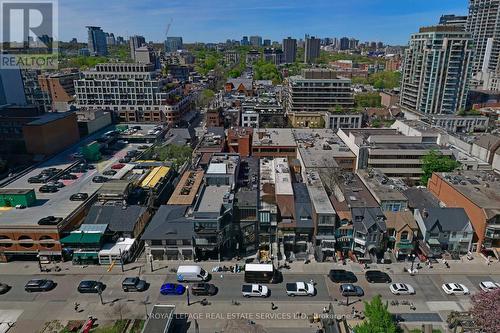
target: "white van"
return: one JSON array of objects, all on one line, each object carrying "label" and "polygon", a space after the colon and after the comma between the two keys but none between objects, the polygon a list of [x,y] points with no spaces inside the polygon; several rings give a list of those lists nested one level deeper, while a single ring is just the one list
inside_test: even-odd
[{"label": "white van", "polygon": [[190,281],[207,281],[209,278],[209,273],[207,272],[199,266],[195,265],[192,265],[188,266],[179,266],[177,272],[177,279],[179,282]]}]

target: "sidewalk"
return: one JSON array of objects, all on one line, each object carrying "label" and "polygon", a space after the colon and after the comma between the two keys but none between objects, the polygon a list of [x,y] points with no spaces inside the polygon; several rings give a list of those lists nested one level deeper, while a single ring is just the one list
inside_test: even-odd
[{"label": "sidewalk", "polygon": [[[210,273],[215,266],[225,266],[244,265],[244,263],[235,261],[215,262],[169,261],[153,261],[153,272],[151,272],[151,263],[141,262],[135,262],[124,265],[124,272],[122,272],[120,264],[115,265],[109,272],[109,266],[89,265],[82,266],[78,265],[74,265],[70,262],[51,264],[42,264],[42,268],[51,270],[46,274],[57,275],[65,275],[69,274],[82,275],[156,275],[174,274],[171,270],[176,270],[179,265],[200,265]],[[418,271],[417,275],[428,274],[448,274],[452,275],[457,274],[500,274],[500,263],[495,261],[488,265],[482,260],[478,258],[471,261],[463,260],[448,260],[450,268],[446,268],[445,265],[440,262],[434,264],[432,269],[424,266]],[[289,264],[291,269],[282,269],[283,274],[327,274],[332,269],[344,269],[352,271],[355,273],[363,273],[365,270],[363,265],[356,263],[348,262],[345,266],[340,263],[328,262],[319,263],[314,261],[308,264],[297,261]],[[0,264],[0,275],[34,275],[45,274],[45,272],[40,272],[39,266],[37,262],[21,262],[17,261],[8,263]],[[404,263],[380,264],[368,264],[369,269],[373,269],[382,270],[394,274],[404,274],[404,268],[410,268],[411,263],[403,262]],[[61,267],[61,271],[55,272],[55,266]],[[216,274],[234,274],[233,273],[218,273]]]}]

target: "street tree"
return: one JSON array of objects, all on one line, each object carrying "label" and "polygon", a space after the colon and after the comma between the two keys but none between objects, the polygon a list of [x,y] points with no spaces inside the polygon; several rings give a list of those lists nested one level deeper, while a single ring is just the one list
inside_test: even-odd
[{"label": "street tree", "polygon": [[479,326],[481,332],[488,333],[495,333],[500,332],[500,288],[489,292],[480,292],[475,294],[471,297],[472,305],[470,312],[475,320],[475,325]]},{"label": "street tree", "polygon": [[443,155],[436,150],[430,150],[422,159],[422,168],[423,174],[421,177],[421,184],[426,185],[428,181],[431,177],[433,172],[449,172],[453,171],[459,167],[460,163],[452,159],[451,157]]},{"label": "street tree", "polygon": [[365,309],[364,312],[365,316],[365,320],[355,328],[355,333],[397,333],[397,327],[390,312],[388,310],[388,306],[387,302],[384,304],[381,299],[381,295],[377,295],[369,302],[364,302]]}]

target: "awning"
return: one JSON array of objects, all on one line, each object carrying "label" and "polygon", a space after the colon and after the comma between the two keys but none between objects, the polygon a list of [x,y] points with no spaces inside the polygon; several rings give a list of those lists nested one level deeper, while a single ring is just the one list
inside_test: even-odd
[{"label": "awning", "polygon": [[69,235],[65,237],[60,240],[60,243],[64,245],[70,245],[91,244],[100,244],[103,234],[101,233],[92,233],[78,232],[74,232]]},{"label": "awning", "polygon": [[339,242],[348,242],[352,241],[352,237],[348,236],[341,236],[343,237],[338,237],[337,240]]},{"label": "awning", "polygon": [[430,245],[441,245],[441,242],[440,244],[439,240],[432,238],[431,238],[427,240],[427,243]]},{"label": "awning", "polygon": [[397,246],[400,249],[411,249],[415,246],[411,243],[398,243]]},{"label": "awning", "polygon": [[73,259],[81,259],[85,260],[92,259],[98,259],[98,253],[92,252],[75,252],[73,255]]}]

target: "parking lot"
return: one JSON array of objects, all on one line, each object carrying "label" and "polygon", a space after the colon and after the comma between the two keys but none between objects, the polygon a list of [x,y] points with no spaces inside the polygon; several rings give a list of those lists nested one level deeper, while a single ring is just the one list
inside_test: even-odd
[{"label": "parking lot", "polygon": [[[93,141],[102,135],[104,130],[96,134],[82,141],[77,145],[59,154],[47,161],[39,165],[28,173],[6,186],[7,189],[34,189],[37,199],[35,205],[24,209],[16,209],[4,210],[0,215],[0,225],[23,226],[29,226],[36,225],[40,219],[49,216],[55,216],[65,219],[73,213],[78,210],[80,206],[84,204],[82,201],[69,201],[70,196],[76,193],[86,193],[91,197],[103,184],[91,181],[94,177],[109,169],[121,159],[125,157],[129,151],[137,150],[141,143],[129,143],[125,141],[120,141],[120,144],[115,144],[115,149],[109,149],[109,155],[103,155],[101,161],[94,163],[90,163],[89,168],[84,167],[77,171],[73,170],[81,162],[81,158],[76,158],[84,145]],[[40,187],[44,186],[44,183],[31,183],[27,180],[31,178],[36,177],[49,168],[61,170],[58,175],[71,173],[77,179],[58,179],[64,186],[57,189],[57,192],[51,193],[44,193],[40,192]]]}]

